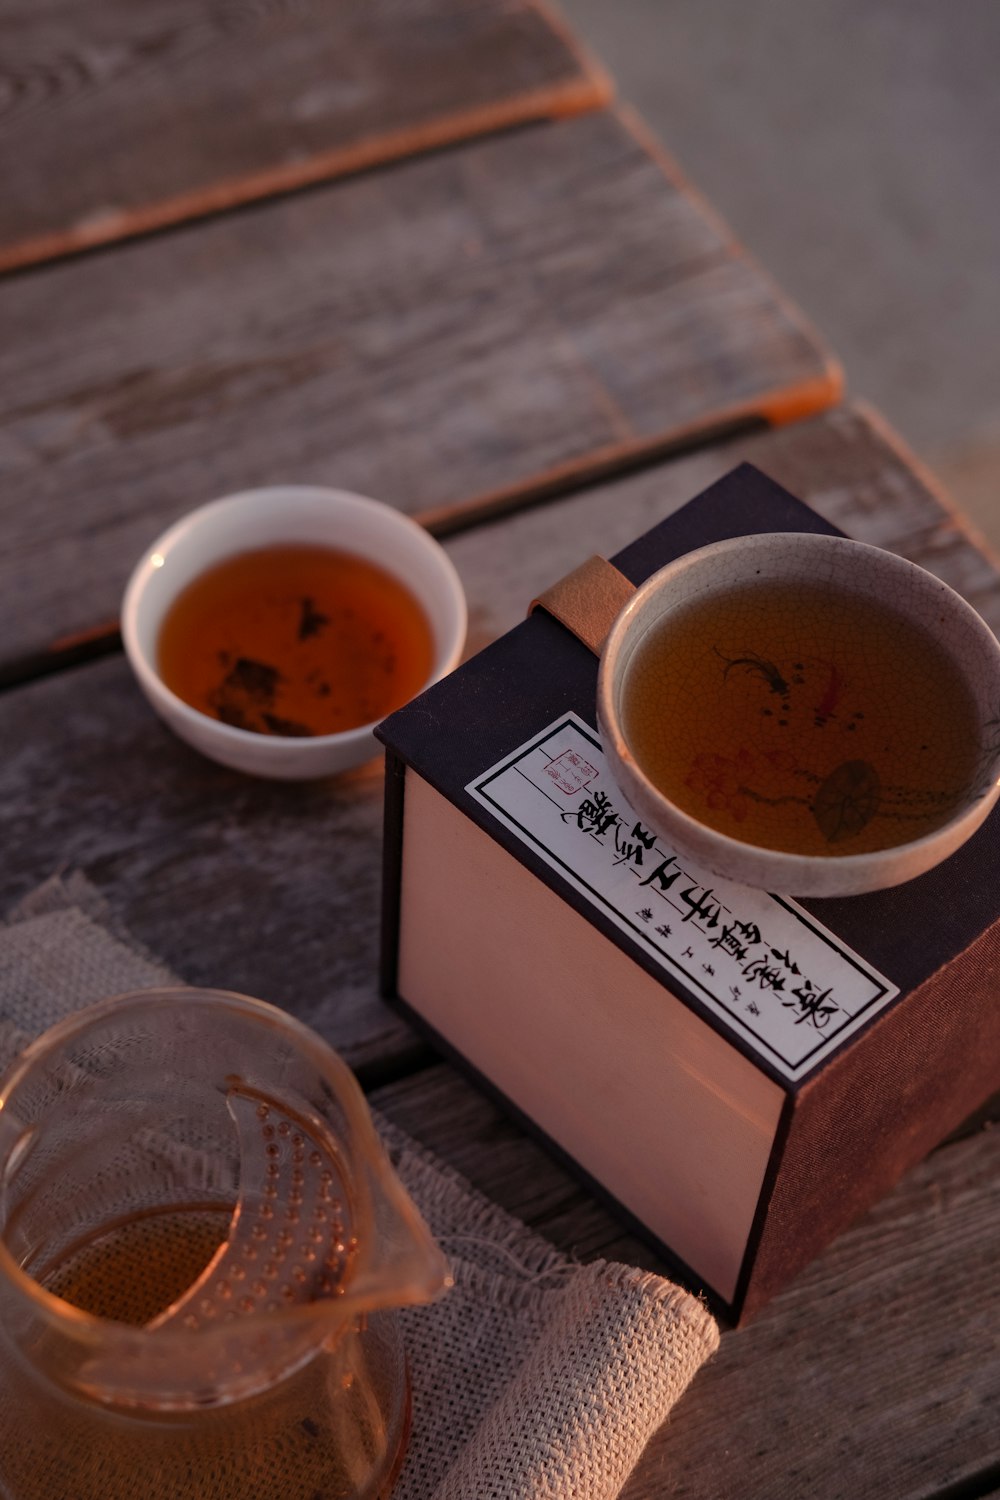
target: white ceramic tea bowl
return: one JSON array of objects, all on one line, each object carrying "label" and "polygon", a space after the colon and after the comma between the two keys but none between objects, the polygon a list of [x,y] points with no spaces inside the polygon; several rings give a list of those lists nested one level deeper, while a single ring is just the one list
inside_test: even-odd
[{"label": "white ceramic tea bowl", "polygon": [[[800,533],[773,533],[728,540],[691,552],[653,575],[620,609],[601,648],[597,701],[598,721],[612,775],[638,813],[679,852],[705,871],[741,883],[793,896],[845,896],[893,886],[927,871],[962,845],[984,821],[1000,794],[1000,644],[978,614],[951,588],[918,566],[875,547],[838,537]],[[765,579],[833,585],[854,594],[876,598],[932,635],[972,697],[977,736],[974,770],[943,825],[903,843],[870,852],[803,855],[744,842],[715,829],[669,799],[653,784],[634,754],[623,725],[623,689],[635,651],[651,628],[689,602]]]},{"label": "white ceramic tea bowl", "polygon": [[445,551],[420,525],[388,505],[344,491],[309,486],[277,486],[239,493],[205,504],[177,521],[147,548],[128,580],[122,604],[121,629],[127,658],[149,703],[177,735],[207,756],[231,768],[259,776],[290,780],[318,778],[358,765],[380,753],[371,723],[334,734],[300,737],[260,734],[226,724],[190,706],[164,684],[157,665],[157,644],[164,618],[179,593],[207,569],[233,555],[279,544],[314,544],[343,551],[376,563],[401,581],[420,604],[430,624],[434,646],[432,668],[424,687],[444,676],[457,664],[464,646],[467,624],[466,599],[457,573]]}]

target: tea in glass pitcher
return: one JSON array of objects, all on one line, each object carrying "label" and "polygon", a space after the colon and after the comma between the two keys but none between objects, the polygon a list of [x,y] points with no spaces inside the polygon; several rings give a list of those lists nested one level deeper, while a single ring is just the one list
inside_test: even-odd
[{"label": "tea in glass pitcher", "polygon": [[410,1414],[405,1357],[393,1308],[433,1298],[449,1283],[444,1260],[381,1151],[364,1099],[345,1065],[313,1033],[269,1005],[220,992],[165,989],[102,1003],[52,1028],[21,1057],[0,1088],[0,1495],[15,1500],[67,1495],[77,1500],[227,1500],[252,1494],[256,1500],[353,1500],[387,1495],[404,1450]]}]

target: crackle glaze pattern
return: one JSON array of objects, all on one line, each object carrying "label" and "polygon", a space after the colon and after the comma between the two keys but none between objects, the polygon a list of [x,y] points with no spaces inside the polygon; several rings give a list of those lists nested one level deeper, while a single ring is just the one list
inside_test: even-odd
[{"label": "crackle glaze pattern", "polygon": [[689,813],[734,838],[788,852],[819,856],[866,852],[906,842],[943,825],[968,798],[981,738],[971,695],[932,635],[877,599],[807,581],[753,584],[696,601],[656,622],[636,649],[622,690],[624,736],[653,784]]},{"label": "crackle glaze pattern", "polygon": [[953,851],[982,821],[995,799],[1000,731],[1000,652],[995,639],[969,606],[936,578],[888,553],[839,538],[780,533],[725,542],[680,559],[647,583],[623,611],[608,640],[601,673],[599,716],[609,754],[626,794],[677,847],[715,873],[793,894],[848,894],[909,879]]}]

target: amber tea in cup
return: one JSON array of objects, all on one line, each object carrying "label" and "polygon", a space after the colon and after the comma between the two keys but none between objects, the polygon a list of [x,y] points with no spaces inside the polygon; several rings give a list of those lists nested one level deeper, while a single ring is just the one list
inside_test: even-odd
[{"label": "amber tea in cup", "polygon": [[907,842],[941,826],[965,798],[975,769],[980,737],[973,698],[944,650],[929,632],[877,600],[831,585],[764,580],[691,601],[653,625],[634,653],[622,689],[622,727],[636,759],[654,785],[682,809],[722,833],[763,847],[814,856],[870,852]]},{"label": "amber tea in cup", "polygon": [[625,598],[612,620],[592,635],[599,656],[596,715],[611,773],[636,813],[678,852],[709,874],[788,895],[844,896],[889,887],[923,873],[960,848],[984,821],[1000,794],[1000,644],[968,603],[932,574],[884,550],[834,535],[792,532],[749,535],[713,543],[670,562],[630,594],[627,579],[596,576],[611,566],[594,558],[596,587],[587,597]]},{"label": "amber tea in cup", "polygon": [[227,557],[194,579],[176,599],[163,620],[157,644],[158,667],[166,685],[191,706],[237,728],[273,735],[304,736],[333,734],[378,720],[413,697],[429,678],[433,656],[432,630],[421,606],[401,581],[372,561],[336,549],[311,545],[276,545]]},{"label": "amber tea in cup", "polygon": [[622,688],[622,728],[647,776],[675,803],[724,834],[767,847],[811,856],[884,849],[939,828],[966,796],[978,756],[979,730],[972,695],[931,633],[873,599],[834,587],[785,581],[755,582],[692,602],[659,621],[635,651]]},{"label": "amber tea in cup", "polygon": [[312,486],[279,485],[235,494],[208,503],[184,515],[151,543],[130,574],[122,602],[121,629],[126,656],[147,699],[169,728],[201,753],[240,772],[285,780],[304,780],[336,774],[370,761],[381,752],[372,729],[380,718],[448,673],[458,663],[465,640],[467,612],[461,580],[445,550],[420,524],[389,505],[341,490]]}]

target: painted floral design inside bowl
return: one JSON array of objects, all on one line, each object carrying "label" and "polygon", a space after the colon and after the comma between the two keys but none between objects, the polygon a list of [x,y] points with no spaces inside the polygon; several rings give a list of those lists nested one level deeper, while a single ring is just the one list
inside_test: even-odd
[{"label": "painted floral design inside bowl", "polygon": [[978,827],[996,799],[1000,735],[1000,646],[976,613],[939,579],[889,553],[841,538],[776,533],[720,543],[678,560],[641,587],[619,616],[602,655],[599,716],[615,771],[630,800],[684,852],[718,874],[792,894],[846,894],[905,881],[944,858]]}]

